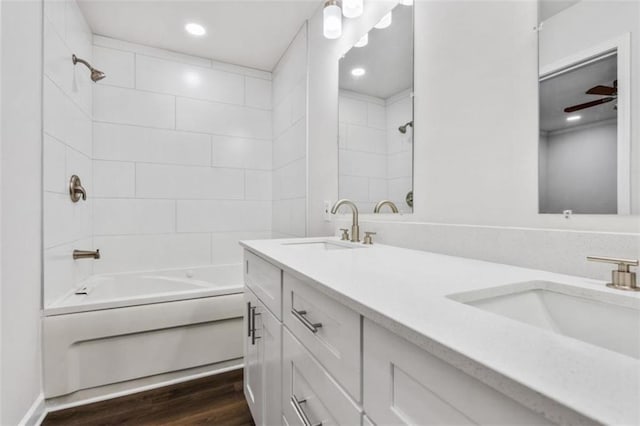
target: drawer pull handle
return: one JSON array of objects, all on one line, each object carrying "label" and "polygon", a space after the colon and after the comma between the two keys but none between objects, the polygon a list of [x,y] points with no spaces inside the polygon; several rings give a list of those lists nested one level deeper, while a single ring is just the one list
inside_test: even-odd
[{"label": "drawer pull handle", "polygon": [[256,322],[255,317],[261,315],[261,314],[256,312],[256,306],[250,307],[251,311],[252,324],[251,337],[251,345],[255,345],[256,340],[261,338],[258,336],[256,336]]},{"label": "drawer pull handle", "polygon": [[294,394],[291,398],[291,402],[294,409],[297,415],[303,424],[305,426],[322,426],[322,422],[312,424],[307,415],[304,411],[301,405],[307,401],[305,399],[299,401]]},{"label": "drawer pull handle", "polygon": [[291,312],[303,325],[313,333],[317,333],[318,329],[322,327],[322,323],[313,323],[306,318],[306,310],[300,310],[292,309]]}]

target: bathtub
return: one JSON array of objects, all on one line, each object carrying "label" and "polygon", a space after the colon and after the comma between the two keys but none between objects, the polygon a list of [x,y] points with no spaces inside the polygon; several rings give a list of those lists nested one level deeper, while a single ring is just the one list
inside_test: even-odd
[{"label": "bathtub", "polygon": [[227,365],[234,360],[241,362],[243,349],[242,344],[243,287],[242,264],[173,270],[94,276],[44,309],[43,328],[45,397],[54,398],[89,389],[96,395],[95,388],[196,368],[201,371],[208,366],[215,372],[216,365]]}]

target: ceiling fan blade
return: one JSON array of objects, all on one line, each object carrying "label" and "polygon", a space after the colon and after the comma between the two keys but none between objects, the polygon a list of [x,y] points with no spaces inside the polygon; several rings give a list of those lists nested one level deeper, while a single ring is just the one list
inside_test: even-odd
[{"label": "ceiling fan blade", "polygon": [[612,97],[606,97],[608,98],[604,98],[597,100],[593,101],[568,107],[564,109],[564,112],[569,113],[588,108],[592,107],[613,101],[616,98]]},{"label": "ceiling fan blade", "polygon": [[611,96],[615,94],[617,91],[616,87],[612,87],[599,85],[594,87],[593,87],[586,92],[586,94],[597,95]]}]

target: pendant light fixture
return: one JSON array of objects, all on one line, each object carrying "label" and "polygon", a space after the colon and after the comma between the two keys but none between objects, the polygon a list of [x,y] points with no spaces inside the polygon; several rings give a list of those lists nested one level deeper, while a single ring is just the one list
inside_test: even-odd
[{"label": "pendant light fixture", "polygon": [[363,11],[363,0],[343,0],[342,11],[344,17],[349,18],[356,18],[362,15]]},{"label": "pendant light fixture", "polygon": [[324,5],[323,14],[323,32],[326,39],[336,39],[340,37],[342,33],[342,19],[341,0],[327,0]]}]

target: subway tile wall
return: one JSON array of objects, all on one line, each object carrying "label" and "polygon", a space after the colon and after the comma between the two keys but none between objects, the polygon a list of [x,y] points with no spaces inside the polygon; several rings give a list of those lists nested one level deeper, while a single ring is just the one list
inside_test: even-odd
[{"label": "subway tile wall", "polygon": [[101,249],[102,259],[94,264],[94,274],[159,269],[242,262],[238,239],[271,238],[272,176],[272,102],[270,73],[212,61],[94,35],[93,52],[97,67],[108,73],[106,78],[93,87],[93,166],[94,194],[93,233],[94,245]]},{"label": "subway tile wall", "polygon": [[273,153],[272,157],[273,169],[273,209],[272,226],[274,237],[301,237],[306,235],[307,150],[307,30],[306,23],[298,33],[273,71]]},{"label": "subway tile wall", "polygon": [[[237,242],[242,239],[270,238],[272,226],[272,85],[270,73],[92,35],[74,0],[45,0],[44,152],[45,306],[50,304],[70,291],[93,274],[160,269],[241,262],[242,252]],[[87,202],[70,203],[67,185],[71,174],[79,174],[88,194]],[[88,69],[70,62],[73,52],[107,74],[107,78],[97,83],[90,82]],[[102,258],[97,261],[74,261],[70,254],[76,249],[101,249]]]},{"label": "subway tile wall", "polygon": [[355,200],[361,212],[372,213],[376,202],[385,199],[391,199],[402,211],[412,211],[405,201],[405,196],[412,186],[412,139],[413,129],[409,127],[404,135],[397,129],[412,119],[412,100],[410,91],[401,92],[386,99],[382,99],[345,90],[340,90],[339,96],[339,197]]},{"label": "subway tile wall", "polygon": [[45,286],[44,301],[47,305],[92,274],[93,262],[75,262],[71,255],[74,248],[89,249],[93,248],[92,233],[92,217],[93,197],[75,204],[69,200],[68,183],[71,175],[76,174],[81,177],[83,185],[89,194],[93,194],[92,147],[92,84],[88,70],[82,65],[74,66],[71,59],[72,53],[92,63],[92,34],[79,9],[75,0],[45,0],[44,5],[44,38],[43,55],[44,59],[43,96],[43,140],[44,262]]}]

